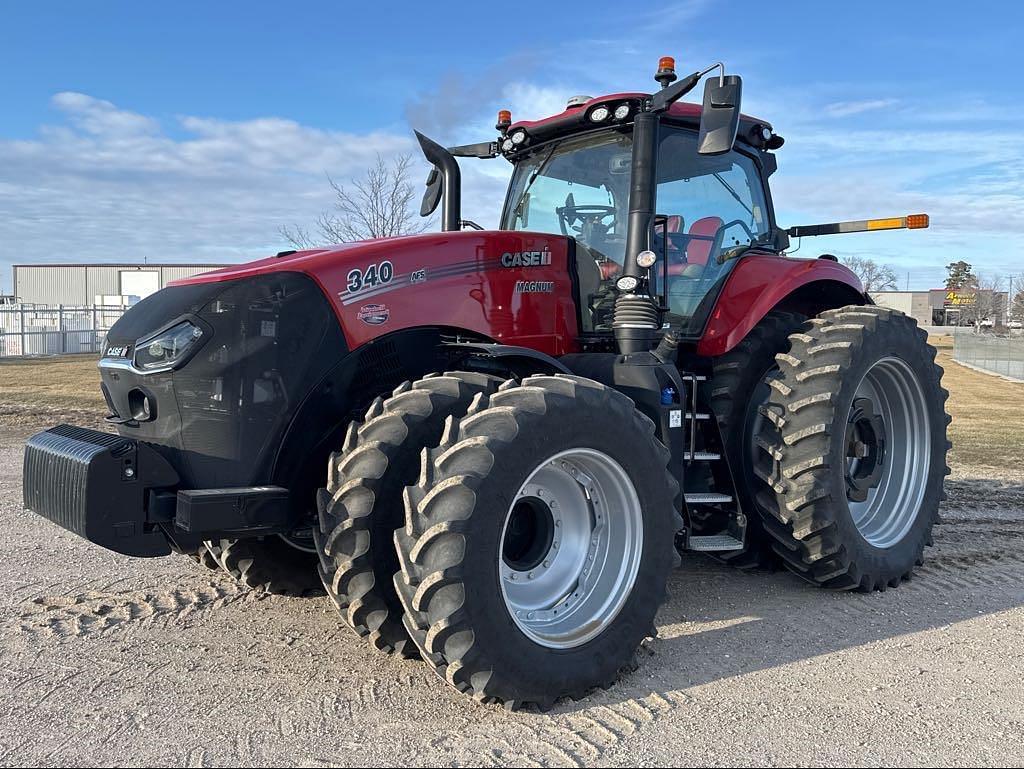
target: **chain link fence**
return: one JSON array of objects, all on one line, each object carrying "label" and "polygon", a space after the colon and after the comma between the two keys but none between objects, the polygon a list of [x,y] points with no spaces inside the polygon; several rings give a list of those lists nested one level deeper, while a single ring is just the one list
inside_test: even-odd
[{"label": "chain link fence", "polygon": [[11,357],[81,353],[99,353],[108,330],[127,308],[120,306],[95,305],[89,306],[49,306],[20,304],[0,306],[0,357]]},{"label": "chain link fence", "polygon": [[954,346],[953,359],[961,363],[1018,380],[1024,381],[1024,337],[1019,332],[1002,334],[978,332],[970,328],[958,328],[954,333]]}]

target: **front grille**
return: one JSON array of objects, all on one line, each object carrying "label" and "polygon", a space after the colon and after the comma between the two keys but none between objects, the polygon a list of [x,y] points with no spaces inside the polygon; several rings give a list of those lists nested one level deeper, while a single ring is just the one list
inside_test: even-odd
[{"label": "front grille", "polygon": [[[123,428],[122,433],[158,445],[179,471],[187,488],[209,488],[258,485],[271,482],[271,469],[284,432],[311,389],[344,357],[347,351],[339,323],[321,289],[307,275],[281,272],[215,284],[197,293],[195,286],[171,287],[155,295],[163,298],[153,306],[154,317],[143,323],[136,315],[146,313],[148,298],[129,311],[131,332],[172,322],[186,311],[209,330],[204,343],[192,359],[179,370],[145,376],[130,372],[104,372],[104,381],[120,414],[126,394],[132,387],[144,387],[156,399],[157,419],[132,428]],[[179,292],[184,307],[176,307],[165,295]],[[116,324],[109,336],[118,343],[123,332]]]}]

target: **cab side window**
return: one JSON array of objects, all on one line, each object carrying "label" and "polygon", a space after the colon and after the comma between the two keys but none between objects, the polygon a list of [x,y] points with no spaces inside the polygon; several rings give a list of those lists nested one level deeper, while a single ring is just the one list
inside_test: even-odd
[{"label": "cab side window", "polygon": [[[658,156],[657,212],[661,216],[654,228],[653,248],[659,256],[655,281],[660,292],[664,274],[668,273],[668,296],[670,309],[692,331],[699,333],[701,303],[714,293],[733,265],[733,258],[749,246],[767,241],[771,231],[766,202],[758,170],[752,159],[736,151],[717,156],[702,156],[697,153],[696,132],[664,127]],[[661,260],[661,254],[667,254],[667,270]]]},{"label": "cab side window", "polygon": [[670,258],[680,264],[705,265],[729,249],[754,243],[768,234],[769,228],[765,200],[756,168],[750,158],[735,152],[713,157],[700,156],[696,150],[695,133],[668,129],[660,145],[658,165],[657,211],[669,218],[661,228],[667,232]]}]

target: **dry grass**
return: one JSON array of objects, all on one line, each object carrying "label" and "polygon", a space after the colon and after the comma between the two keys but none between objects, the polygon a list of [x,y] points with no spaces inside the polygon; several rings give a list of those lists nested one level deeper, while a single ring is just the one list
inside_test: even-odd
[{"label": "dry grass", "polygon": [[950,437],[953,447],[950,457],[950,466],[961,471],[966,467],[989,470],[1000,476],[1010,472],[1020,472],[1024,464],[1024,384],[1011,382],[994,375],[985,374],[960,365],[952,360],[953,336],[931,336],[928,341],[939,350],[938,362],[945,370],[943,384],[950,393],[947,408],[953,420],[950,426]]},{"label": "dry grass", "polygon": [[104,409],[105,405],[99,389],[100,378],[97,368],[97,358],[91,355],[76,355],[35,359],[10,359],[0,362],[0,403],[19,405],[51,407],[63,406],[75,409]]},{"label": "dry grass", "polygon": [[[948,407],[953,419],[949,432],[953,445],[950,465],[959,470],[989,468],[1003,473],[1024,467],[1024,384],[1015,383],[968,369],[953,362],[950,356],[952,344],[951,337],[932,337],[929,341],[940,350],[939,363],[945,368],[944,385],[950,392]],[[99,379],[94,356],[67,356],[54,358],[0,361],[0,404],[55,408],[104,410],[103,400],[98,387]]]},{"label": "dry grass", "polygon": [[939,352],[939,363],[945,370],[943,385],[951,392],[947,407],[953,419],[950,428],[950,439],[953,444],[950,460],[951,467],[989,468],[1000,475],[1009,472],[1019,472],[1024,464],[1024,385],[972,370],[955,363],[948,352]]}]

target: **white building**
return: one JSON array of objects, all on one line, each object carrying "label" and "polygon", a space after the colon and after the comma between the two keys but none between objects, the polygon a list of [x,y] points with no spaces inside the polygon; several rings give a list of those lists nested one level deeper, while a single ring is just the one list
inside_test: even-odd
[{"label": "white building", "polygon": [[46,264],[14,265],[13,270],[13,294],[18,302],[36,304],[82,306],[127,303],[121,297],[141,299],[165,287],[169,282],[227,266],[222,264]]}]

